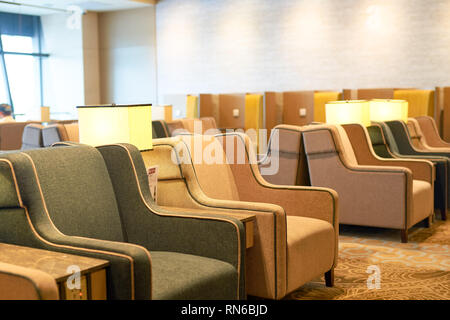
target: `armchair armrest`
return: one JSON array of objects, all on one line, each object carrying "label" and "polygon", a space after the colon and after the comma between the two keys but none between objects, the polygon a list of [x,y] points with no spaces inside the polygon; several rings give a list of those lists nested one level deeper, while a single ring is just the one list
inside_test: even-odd
[{"label": "armchair armrest", "polygon": [[[130,300],[128,299],[151,299],[151,260],[148,251],[144,248],[136,245],[120,242],[108,241],[72,236],[68,236],[61,233],[53,227],[51,221],[42,221],[42,223],[32,223],[32,218],[29,214],[27,208],[7,209],[11,211],[10,215],[14,219],[3,219],[0,225],[0,241],[13,244],[27,246],[59,252],[107,260],[110,262],[109,273],[107,271],[109,298]],[[47,217],[44,212],[41,217]]]},{"label": "armchair armrest", "polygon": [[376,157],[374,162],[370,164],[372,165],[386,167],[388,166],[393,167],[403,167],[408,169],[412,172],[413,179],[422,180],[430,183],[431,185],[435,179],[435,167],[431,161],[415,159],[404,159],[406,160],[398,159],[385,159]]}]

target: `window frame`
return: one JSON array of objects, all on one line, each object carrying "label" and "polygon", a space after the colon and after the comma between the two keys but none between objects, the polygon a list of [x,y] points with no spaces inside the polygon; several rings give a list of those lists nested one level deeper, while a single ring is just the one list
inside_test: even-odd
[{"label": "window frame", "polygon": [[38,47],[37,45],[38,52],[29,53],[25,52],[9,51],[3,51],[3,45],[1,27],[0,30],[0,72],[2,72],[5,80],[6,90],[7,95],[12,111],[12,115],[14,119],[16,115],[14,111],[14,102],[12,97],[11,90],[5,58],[5,55],[9,55],[32,56],[38,58],[39,72],[39,80],[40,102],[41,106],[45,105],[44,104],[44,98],[43,75],[43,58],[48,58],[50,55],[47,53],[42,53],[42,34],[40,20],[39,25],[37,29],[37,35]]}]

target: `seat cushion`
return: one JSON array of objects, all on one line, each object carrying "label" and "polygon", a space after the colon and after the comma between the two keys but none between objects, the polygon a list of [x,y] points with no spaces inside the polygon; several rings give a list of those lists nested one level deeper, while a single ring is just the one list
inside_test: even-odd
[{"label": "seat cushion", "polygon": [[410,219],[409,227],[415,224],[429,216],[431,214],[433,206],[433,190],[430,183],[420,180],[413,180],[413,206],[412,215]]},{"label": "seat cushion", "polygon": [[152,267],[152,287],[153,299],[158,300],[187,300],[196,299],[205,300],[210,299],[223,300],[236,299],[238,289],[236,286],[238,276],[236,270],[232,265],[225,262],[214,259],[186,254],[170,252],[151,251]]},{"label": "seat cushion", "polygon": [[287,291],[291,292],[297,289],[297,288],[330,270],[333,264],[335,252],[335,233],[332,225],[325,221],[311,218],[292,216],[287,216]]}]

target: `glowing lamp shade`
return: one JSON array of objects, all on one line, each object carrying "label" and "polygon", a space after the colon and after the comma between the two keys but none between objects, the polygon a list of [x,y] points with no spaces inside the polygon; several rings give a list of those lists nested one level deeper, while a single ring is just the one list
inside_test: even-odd
[{"label": "glowing lamp shade", "polygon": [[374,99],[370,101],[370,121],[377,121],[381,122],[395,120],[401,120],[407,123],[408,119],[408,103],[406,100],[402,100],[392,99],[393,100],[385,99]]},{"label": "glowing lamp shade", "polygon": [[325,104],[325,109],[326,123],[333,124],[349,124],[358,123],[364,126],[370,126],[369,102],[366,100],[347,100],[345,101],[331,101]]},{"label": "glowing lamp shade", "polygon": [[94,146],[117,143],[127,143],[135,145],[140,150],[147,150],[152,149],[152,130],[151,105],[110,105],[108,106],[82,106],[78,107],[78,119],[80,143],[86,144]]}]

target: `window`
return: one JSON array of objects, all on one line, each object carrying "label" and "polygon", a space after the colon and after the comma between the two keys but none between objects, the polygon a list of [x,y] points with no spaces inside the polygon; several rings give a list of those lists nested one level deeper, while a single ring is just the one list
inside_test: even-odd
[{"label": "window", "polygon": [[16,120],[23,120],[38,119],[40,107],[43,103],[42,76],[42,59],[49,56],[41,52],[41,33],[40,16],[20,15],[0,12],[0,103],[7,103],[11,105]]}]

